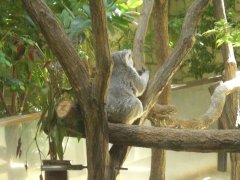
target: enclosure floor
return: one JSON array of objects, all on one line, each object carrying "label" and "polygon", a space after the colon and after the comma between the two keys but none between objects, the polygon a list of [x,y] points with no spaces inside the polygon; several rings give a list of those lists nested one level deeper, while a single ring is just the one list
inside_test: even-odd
[{"label": "enclosure floor", "polygon": [[[214,153],[189,153],[181,152],[167,151],[166,156],[167,157],[166,162],[166,180],[230,180],[229,167],[227,172],[219,172],[215,169],[217,169],[217,155]],[[135,162],[129,162],[124,164],[124,167],[129,167],[129,171],[122,171],[120,178],[122,180],[148,180],[149,178],[150,167],[151,161],[150,157],[148,157]],[[229,166],[229,161],[228,164]]]},{"label": "enclosure floor", "polygon": [[[166,180],[230,180],[229,167],[229,161],[228,164],[228,172],[219,172],[215,169],[217,169],[217,157],[216,153],[189,153],[181,152],[167,151],[166,154],[167,159],[166,160]],[[121,171],[120,175],[117,180],[148,180],[149,178],[151,159],[150,157],[145,157],[139,160],[135,161],[133,157],[131,161],[131,152],[130,155],[130,160],[128,160],[124,163],[123,167],[127,167],[129,171]],[[84,174],[81,179],[85,180],[86,176]],[[136,150],[135,153],[136,155]]]}]

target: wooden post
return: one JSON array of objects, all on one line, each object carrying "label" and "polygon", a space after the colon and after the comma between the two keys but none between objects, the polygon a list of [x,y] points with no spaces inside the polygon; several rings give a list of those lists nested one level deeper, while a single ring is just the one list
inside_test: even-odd
[{"label": "wooden post", "polygon": [[[68,174],[67,170],[58,170],[54,171],[45,171],[45,180],[68,180]],[[70,161],[68,161],[62,160],[64,161],[56,160],[43,160],[43,165],[50,165],[54,166],[65,165],[70,165]]]},{"label": "wooden post", "polygon": [[[225,172],[227,169],[227,152],[221,151],[219,152],[218,153],[217,166],[217,170],[220,171]],[[224,128],[221,121],[219,119],[218,124],[218,129],[224,129]]]},{"label": "wooden post", "polygon": [[[222,126],[226,129],[234,129],[237,116],[238,106],[238,93],[233,93],[227,97],[222,115],[222,117],[220,118]],[[234,51],[231,43],[224,43],[221,47],[223,59],[225,67],[225,80],[229,80],[235,78],[236,76],[237,68],[236,59],[235,61]],[[240,165],[240,161],[239,154],[233,153],[230,154],[231,160],[231,179],[236,179],[236,180],[240,178],[240,173],[239,169]],[[225,10],[224,0],[214,0],[213,2],[214,4],[215,16],[217,20],[224,19],[226,23],[227,21]],[[227,162],[222,162],[223,165]]]}]

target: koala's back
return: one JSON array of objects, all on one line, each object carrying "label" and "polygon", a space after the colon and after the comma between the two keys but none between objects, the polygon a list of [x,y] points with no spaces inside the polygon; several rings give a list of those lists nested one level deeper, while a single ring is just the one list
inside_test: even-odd
[{"label": "koala's back", "polygon": [[110,82],[109,91],[110,89],[111,93],[118,94],[120,93],[123,96],[134,96],[133,86],[133,82],[132,81],[134,78],[134,74],[133,69],[127,68],[125,66],[121,65],[122,66],[115,67],[114,66],[112,76]]},{"label": "koala's back", "polygon": [[[124,66],[120,67],[118,65],[117,69],[113,69],[113,71],[110,83],[108,97],[108,107],[107,105],[108,113],[108,118],[110,122],[132,124],[134,120],[138,117],[138,115],[142,114],[143,109],[141,101],[136,97],[135,97],[132,85],[131,79],[133,79],[131,69],[124,69]],[[135,117],[134,119],[131,117]]]},{"label": "koala's back", "polygon": [[114,53],[112,56],[113,61],[114,65],[113,64],[112,74],[109,87],[107,101],[107,107],[108,119],[110,122],[119,123],[131,124],[138,118],[142,115],[143,111],[143,107],[141,101],[137,98],[144,90],[147,84],[148,75],[146,79],[139,75],[136,70],[133,66],[131,55],[131,50],[124,50]]},{"label": "koala's back", "polygon": [[[110,95],[108,98],[109,101],[107,109],[108,109],[108,119],[110,122],[117,123],[131,124],[141,115],[143,111],[143,107],[141,101],[137,98],[133,96],[126,96],[126,94],[124,94],[124,96],[118,98],[115,97]],[[121,96],[121,92],[119,90],[119,95]]]}]

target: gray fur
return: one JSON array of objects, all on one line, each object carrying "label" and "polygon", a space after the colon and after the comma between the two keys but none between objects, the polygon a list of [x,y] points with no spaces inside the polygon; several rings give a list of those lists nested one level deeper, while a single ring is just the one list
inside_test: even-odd
[{"label": "gray fur", "polygon": [[149,77],[149,71],[144,71],[140,76],[138,73],[134,67],[133,68],[132,54],[131,50],[122,50],[112,54],[113,64],[112,76],[111,77],[108,95],[107,100],[107,106],[108,120],[111,122],[118,123],[131,124],[138,118],[142,115],[143,111],[143,107],[141,101],[137,97],[142,95],[147,85]]}]

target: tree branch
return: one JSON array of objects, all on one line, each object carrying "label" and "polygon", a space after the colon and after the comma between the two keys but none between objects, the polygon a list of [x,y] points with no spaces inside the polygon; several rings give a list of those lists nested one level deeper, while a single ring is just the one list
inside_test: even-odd
[{"label": "tree branch", "polygon": [[[19,113],[22,113],[24,111],[24,107],[29,93],[29,88],[26,88],[23,96],[19,106]],[[32,72],[29,72],[28,78],[28,82],[31,82],[32,78]]]},{"label": "tree branch", "polygon": [[92,96],[89,108],[86,112],[90,118],[84,120],[85,126],[85,130],[87,137],[87,151],[88,173],[88,180],[103,179],[108,179],[109,173],[109,162],[108,143],[109,143],[107,127],[107,118],[106,107],[105,109],[107,91],[110,80],[111,70],[111,65],[112,63],[109,50],[108,37],[106,23],[105,7],[103,1],[104,0],[89,0],[90,9],[91,11],[92,27],[93,37],[95,45],[96,67],[97,73],[94,80],[94,84],[92,88]]},{"label": "tree branch", "polygon": [[48,44],[52,51],[59,61],[67,75],[72,86],[78,96],[77,95],[78,101],[81,107],[84,107],[84,104],[88,101],[89,85],[90,81],[89,77],[88,72],[83,62],[79,57],[73,45],[65,33],[62,27],[58,22],[55,16],[52,12],[42,0],[33,0],[35,1],[27,0],[22,0],[24,7],[29,15],[40,28],[42,33],[44,36]]},{"label": "tree branch", "polygon": [[211,0],[195,0],[192,4],[187,13],[185,17],[180,38],[177,43],[176,46],[173,51],[170,55],[166,60],[164,64],[158,70],[150,82],[142,98],[142,100],[146,114],[143,116],[142,121],[143,121],[147,114],[149,110],[153,107],[162,91],[177,70],[181,65],[183,63],[183,59],[191,49],[195,41],[195,39],[194,34],[198,23],[200,19],[204,9],[206,8],[210,1]]},{"label": "tree branch", "polygon": [[11,115],[11,113],[6,103],[3,93],[0,91],[0,101],[1,101],[4,108],[8,115]]},{"label": "tree branch", "polygon": [[[12,95],[11,108],[11,113],[14,115],[16,115],[17,109],[17,99],[18,95],[17,91],[13,91]],[[12,77],[13,79],[17,79],[16,65],[13,65],[12,68]]]},{"label": "tree branch", "polygon": [[202,115],[199,118],[186,120],[178,119],[167,115],[165,120],[160,120],[160,121],[157,119],[162,119],[163,115],[159,114],[157,114],[156,109],[154,112],[154,108],[150,113],[149,116],[153,121],[157,121],[163,127],[187,128],[198,129],[205,129],[218,120],[222,113],[224,106],[226,98],[228,95],[238,91],[240,91],[240,78],[238,75],[238,77],[220,84],[215,90],[212,96],[211,97],[211,102],[207,111]]},{"label": "tree branch", "polygon": [[180,151],[205,152],[225,151],[232,152],[240,152],[240,130],[189,130],[185,129],[183,130],[179,129],[159,128],[155,127],[139,126],[133,125],[115,124],[109,123],[109,132],[110,142],[114,144],[123,145],[135,146],[140,147],[153,147],[171,150]]},{"label": "tree branch", "polygon": [[[116,144],[120,145],[125,144],[130,146],[145,147],[153,147],[166,149],[178,151],[206,152],[226,151],[231,152],[240,152],[240,130],[197,130],[181,129],[163,128],[147,126],[129,125],[108,123],[109,129],[109,134],[110,142]],[[39,113],[33,113],[28,115],[22,115],[9,117],[0,119],[1,125],[8,125],[6,126],[16,125],[25,121],[32,121],[40,118],[41,114]]]},{"label": "tree branch", "polygon": [[106,95],[106,91],[108,87],[110,80],[111,71],[112,67],[112,62],[110,54],[109,47],[107,29],[106,23],[105,10],[103,2],[101,1],[96,2],[95,0],[89,0],[90,4],[92,23],[93,38],[95,41],[96,66],[97,73],[95,78],[96,88],[96,93],[98,101],[99,102],[101,102],[100,106],[103,106],[103,112],[104,110]]},{"label": "tree branch", "polygon": [[[86,67],[79,57],[77,52],[61,26],[52,12],[42,0],[22,0],[24,6],[28,13],[34,21],[35,23],[39,25],[40,29],[53,53],[55,55],[65,71],[77,98],[80,110],[80,115],[78,114],[84,121],[86,137],[87,137],[87,147],[88,177],[89,180],[102,179],[108,179],[106,177],[108,165],[108,138],[106,118],[106,114],[104,109],[105,95],[109,80],[110,68],[111,65],[109,55],[108,43],[103,45],[96,45],[104,47],[96,47],[97,62],[98,72],[98,76],[102,76],[95,79],[98,80],[92,87],[92,83]],[[105,18],[105,9],[102,1],[95,1],[91,0],[90,4],[92,12],[93,30],[96,39],[96,43],[105,43],[107,38]],[[104,72],[104,66],[107,66],[107,72]],[[98,51],[103,50],[102,54]],[[102,34],[104,38],[101,38]]]},{"label": "tree branch", "polygon": [[141,14],[136,31],[133,44],[133,57],[135,64],[135,68],[138,70],[142,70],[144,63],[144,45],[146,33],[148,28],[148,24],[152,10],[154,4],[154,0],[144,0]]}]

